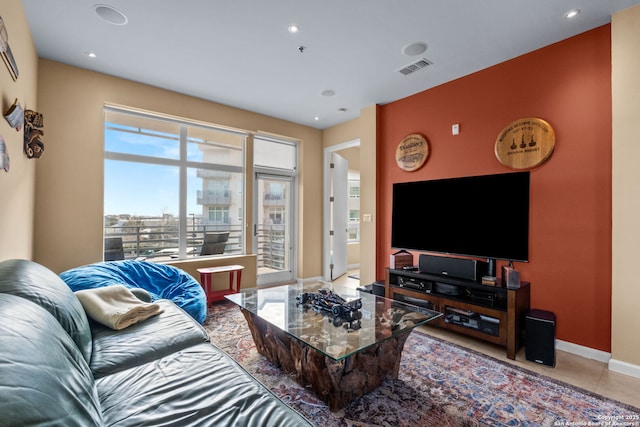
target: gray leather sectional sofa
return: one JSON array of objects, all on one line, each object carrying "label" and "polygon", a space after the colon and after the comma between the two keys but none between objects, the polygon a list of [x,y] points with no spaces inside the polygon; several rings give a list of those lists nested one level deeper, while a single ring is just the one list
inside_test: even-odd
[{"label": "gray leather sectional sofa", "polygon": [[112,330],[89,319],[75,295],[57,275],[42,265],[26,260],[4,260],[0,265],[0,426],[7,426],[217,426],[310,426],[308,420],[286,405],[251,376],[224,352],[210,343],[205,330],[179,307],[169,300],[159,300],[163,313],[121,330]]}]

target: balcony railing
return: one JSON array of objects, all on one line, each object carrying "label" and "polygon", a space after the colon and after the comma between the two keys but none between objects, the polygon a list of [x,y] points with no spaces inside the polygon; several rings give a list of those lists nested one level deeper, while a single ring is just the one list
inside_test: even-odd
[{"label": "balcony railing", "polygon": [[[162,225],[158,226],[140,225],[138,226],[127,226],[105,227],[105,238],[119,237],[123,240],[124,259],[143,259],[160,260],[176,258],[179,256],[179,231],[177,225]],[[198,225],[187,227],[187,258],[200,256],[205,233],[222,231],[230,233],[224,251],[225,255],[242,253],[242,225]]]},{"label": "balcony railing", "polygon": [[264,207],[270,207],[285,206],[285,197],[283,193],[272,193],[270,192],[265,194],[262,202]]},{"label": "balcony railing", "polygon": [[285,238],[285,225],[281,224],[269,225],[257,225],[257,237],[258,247],[257,260],[258,268],[268,268],[274,270],[285,270],[289,268],[286,257]]},{"label": "balcony railing", "polygon": [[197,204],[202,205],[208,205],[229,206],[231,203],[231,192],[226,190],[214,191],[206,191],[199,190],[197,193]]},{"label": "balcony railing", "polygon": [[[139,225],[131,226],[104,227],[104,238],[121,238],[123,242],[124,259],[142,259],[154,261],[164,261],[179,258],[179,238],[177,225]],[[260,225],[256,228],[258,247],[257,257],[258,267],[264,267],[273,270],[284,270],[289,269],[289,263],[286,256],[285,226],[280,224]],[[223,255],[242,254],[242,225],[197,225],[187,227],[187,258],[195,258],[200,256],[205,234],[213,232],[230,232],[229,237],[227,241]]]},{"label": "balcony railing", "polygon": [[226,180],[230,180],[232,176],[231,172],[203,169],[197,169],[197,177],[202,178],[209,179]]}]

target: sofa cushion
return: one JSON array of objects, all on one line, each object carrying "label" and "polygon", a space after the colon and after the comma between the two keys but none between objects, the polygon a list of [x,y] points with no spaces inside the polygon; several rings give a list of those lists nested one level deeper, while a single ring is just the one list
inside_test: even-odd
[{"label": "sofa cushion", "polygon": [[183,309],[197,321],[203,323],[206,317],[206,296],[200,284],[191,276],[177,267],[144,261],[127,260],[121,261],[100,262],[79,267],[64,272],[59,275],[73,291],[95,288],[119,284],[129,288],[142,288],[150,293],[153,300],[160,299],[169,299]]},{"label": "sofa cushion", "polygon": [[106,426],[175,426],[214,426],[218,427],[259,426],[311,426],[306,419],[282,402],[269,390],[252,377],[232,359],[221,350],[210,344],[200,344],[172,354],[153,362],[96,380]]},{"label": "sofa cushion", "polygon": [[0,262],[0,293],[12,294],[31,301],[39,305],[51,313],[73,340],[87,362],[90,360],[92,349],[91,333],[87,316],[80,302],[66,284],[54,272],[39,264],[29,260],[13,259]]},{"label": "sofa cushion", "polygon": [[90,321],[94,341],[93,346],[93,353],[90,364],[93,374],[97,378],[136,366],[144,364],[190,346],[208,341],[208,336],[204,328],[171,301],[167,300],[156,300],[163,312],[156,316],[118,331],[109,328],[94,321]]},{"label": "sofa cushion", "polygon": [[42,307],[26,299],[11,294],[0,294],[0,378],[0,423],[4,426],[52,425],[66,426],[103,426],[101,411],[93,377],[85,360],[74,342],[52,315]]}]

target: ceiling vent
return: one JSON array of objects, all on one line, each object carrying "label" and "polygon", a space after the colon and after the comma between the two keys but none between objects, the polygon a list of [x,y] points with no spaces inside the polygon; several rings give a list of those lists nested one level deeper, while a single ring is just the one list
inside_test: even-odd
[{"label": "ceiling vent", "polygon": [[427,60],[428,59],[423,58],[419,60],[402,68],[398,70],[401,74],[406,75],[412,74],[414,72],[427,67],[428,66],[433,64]]}]

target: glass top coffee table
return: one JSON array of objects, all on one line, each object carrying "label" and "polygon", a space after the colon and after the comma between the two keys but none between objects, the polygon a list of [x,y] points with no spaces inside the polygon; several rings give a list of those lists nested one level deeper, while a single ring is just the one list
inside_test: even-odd
[{"label": "glass top coffee table", "polygon": [[383,380],[397,378],[404,344],[410,332],[416,327],[439,317],[441,313],[358,291],[352,288],[336,286],[330,283],[320,281],[311,283],[249,289],[224,297],[239,306],[249,326],[258,352],[295,379],[300,385],[309,385],[320,399],[326,402],[332,412],[340,409],[356,399],[378,387]]}]

